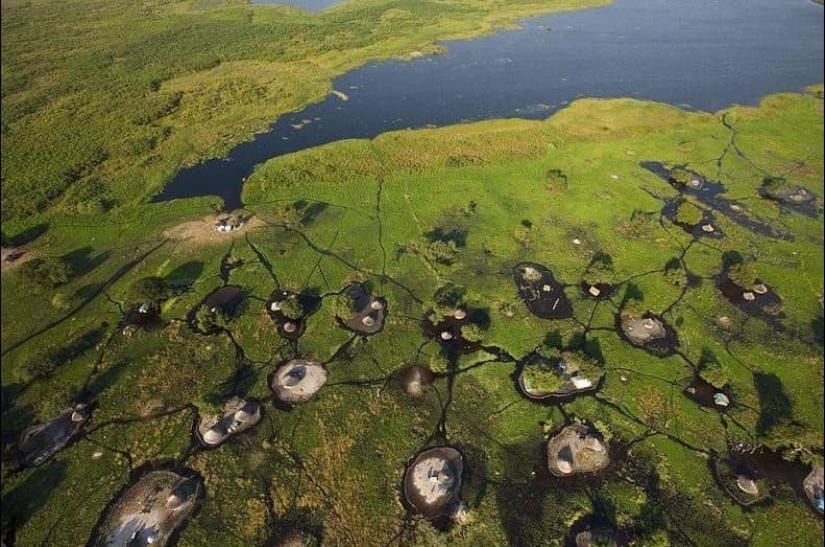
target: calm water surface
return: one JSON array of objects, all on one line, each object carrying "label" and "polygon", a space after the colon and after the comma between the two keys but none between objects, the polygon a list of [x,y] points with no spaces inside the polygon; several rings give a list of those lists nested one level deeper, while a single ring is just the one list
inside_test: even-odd
[{"label": "calm water surface", "polygon": [[[522,30],[501,32],[473,41],[446,42],[447,54],[422,57],[411,62],[391,61],[372,63],[335,79],[332,86],[348,95],[347,102],[333,95],[294,114],[283,115],[268,131],[233,149],[227,159],[210,160],[180,172],[153,201],[209,195],[221,196],[228,210],[241,206],[242,183],[258,164],[276,156],[346,138],[370,138],[387,131],[506,117],[543,119],[578,97],[631,97],[654,100],[689,109],[713,111],[735,104],[756,104],[765,94],[799,90],[823,81],[824,9],[806,0],[618,0],[611,6],[543,17],[526,21]],[[313,122],[296,129],[303,119]]]}]

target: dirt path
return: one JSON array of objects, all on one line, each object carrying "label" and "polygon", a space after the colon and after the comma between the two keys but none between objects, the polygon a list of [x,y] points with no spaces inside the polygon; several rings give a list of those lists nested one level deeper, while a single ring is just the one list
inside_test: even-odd
[{"label": "dirt path", "polygon": [[243,216],[243,223],[229,231],[218,231],[218,223],[223,219],[228,219],[227,215],[208,215],[200,220],[187,222],[176,226],[164,232],[164,236],[169,239],[181,242],[186,242],[190,247],[217,244],[231,240],[234,236],[242,235],[250,230],[265,226],[265,222],[252,215]]}]

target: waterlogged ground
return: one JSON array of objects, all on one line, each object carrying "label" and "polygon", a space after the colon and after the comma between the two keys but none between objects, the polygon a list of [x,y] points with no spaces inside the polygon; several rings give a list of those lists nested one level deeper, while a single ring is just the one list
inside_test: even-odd
[{"label": "waterlogged ground", "polygon": [[[805,95],[769,96],[759,108],[736,107],[717,114],[689,113],[663,105],[626,100],[580,100],[544,122],[500,121],[383,135],[372,141],[347,141],[272,160],[258,169],[244,187],[246,228],[201,240],[196,226],[209,213],[207,200],[176,201],[103,216],[36,219],[13,234],[40,256],[64,256],[76,267],[75,279],[53,291],[32,291],[13,270],[3,274],[3,533],[20,545],[76,545],[88,538],[110,502],[147,465],[174,466],[203,478],[204,498],[180,533],[179,545],[267,545],[295,531],[326,545],[563,545],[576,523],[597,521],[641,545],[821,545],[823,523],[792,485],[775,484],[767,503],[743,512],[715,482],[710,463],[730,451],[765,445],[804,465],[822,465],[823,429],[823,216],[795,212],[759,195],[764,179],[779,176],[823,198],[823,106],[820,87]],[[465,457],[461,497],[470,517],[461,526],[410,517],[400,496],[405,467],[423,448],[453,446]],[[580,350],[602,365],[606,378],[598,391],[558,404],[533,403],[517,392],[513,376],[523,358],[538,348]],[[611,465],[595,474],[554,479],[546,468],[545,439],[578,419],[600,430],[610,448]],[[71,400],[94,404],[80,437],[38,468],[18,468],[14,435],[36,420],[52,419]],[[202,450],[192,432],[198,415],[232,394],[262,402],[264,417],[256,426],[211,450]],[[540,319],[521,301],[512,271],[522,262],[546,266],[573,306],[569,319]],[[314,398],[300,405],[275,404],[268,381],[277,366],[295,356],[319,360],[328,370],[328,380]],[[134,280],[161,275],[176,291],[161,307],[164,329],[121,334]],[[764,313],[745,313],[716,288],[736,265],[748,264],[782,301]],[[659,316],[675,332],[674,351],[663,359],[625,341],[615,327],[622,312]],[[339,326],[350,299],[341,292],[355,281],[387,305],[382,329],[367,337]],[[208,336],[191,328],[191,311],[221,286],[241,287],[246,300]],[[276,291],[303,294],[309,302],[298,339],[283,338],[267,307]],[[679,197],[710,214],[724,237],[710,238],[687,232],[662,211]],[[676,187],[649,168],[652,163],[687,169],[724,189],[711,200]],[[697,403],[682,393],[699,375],[724,382],[733,404],[723,413]],[[465,329],[448,320],[454,339],[444,341],[431,323],[444,323],[445,301],[435,294],[450,283],[476,329]],[[436,373],[419,396],[408,395],[399,381],[400,369],[417,363]],[[594,298],[581,289],[581,281],[600,251],[603,281],[615,289],[608,298]],[[714,210],[717,203],[739,205],[737,216]],[[53,371],[30,365],[50,358]]]}]

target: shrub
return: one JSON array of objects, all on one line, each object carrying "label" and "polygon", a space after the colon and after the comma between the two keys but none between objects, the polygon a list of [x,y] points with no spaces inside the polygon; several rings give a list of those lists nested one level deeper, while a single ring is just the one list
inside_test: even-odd
[{"label": "shrub", "polygon": [[728,268],[727,275],[728,279],[737,285],[744,288],[749,287],[755,280],[758,275],[753,263],[741,263],[733,264]]},{"label": "shrub", "polygon": [[461,326],[461,337],[466,341],[472,343],[479,343],[483,341],[484,337],[484,331],[478,325],[472,324],[466,324]]},{"label": "shrub", "polygon": [[156,276],[150,276],[139,279],[132,284],[129,291],[129,300],[136,303],[144,303],[150,305],[158,305],[168,297],[169,292],[169,288],[166,282],[163,278]]},{"label": "shrub", "polygon": [[599,250],[594,256],[587,268],[583,276],[584,281],[590,285],[595,285],[600,283],[609,284],[613,284],[615,275],[612,259],[609,255]]},{"label": "shrub", "polygon": [[54,352],[50,351],[41,351],[32,358],[26,365],[26,370],[33,379],[40,379],[50,377],[62,363]]},{"label": "shrub", "polygon": [[620,222],[617,228],[621,234],[634,238],[639,238],[647,236],[655,231],[658,227],[658,214],[654,212],[648,212],[636,209],[632,214],[629,220]]},{"label": "shrub", "polygon": [[556,391],[561,388],[565,381],[563,377],[557,373],[555,367],[543,363],[539,364],[529,364],[525,366],[523,374],[523,380],[527,387],[530,391],[549,392]]},{"label": "shrub", "polygon": [[52,289],[65,284],[69,282],[75,274],[70,264],[62,259],[53,257],[46,258],[36,258],[22,264],[18,270],[20,277],[27,283],[38,289]]},{"label": "shrub", "polygon": [[699,364],[699,376],[714,387],[718,389],[721,389],[729,383],[729,376],[726,367],[716,360],[707,360]]},{"label": "shrub", "polygon": [[460,285],[456,285],[450,282],[444,285],[437,290],[434,296],[434,302],[433,309],[442,315],[450,313],[456,309],[465,306],[466,289]]},{"label": "shrub", "polygon": [[682,200],[677,205],[675,215],[675,220],[679,223],[690,226],[694,226],[702,222],[705,213],[699,208],[688,201]]},{"label": "shrub", "polygon": [[670,181],[677,184],[681,185],[685,185],[689,183],[695,176],[689,171],[683,168],[678,167],[671,170],[670,175]]},{"label": "shrub", "polygon": [[297,320],[304,316],[305,310],[299,301],[294,297],[289,297],[281,302],[281,313],[286,317],[293,320]]}]

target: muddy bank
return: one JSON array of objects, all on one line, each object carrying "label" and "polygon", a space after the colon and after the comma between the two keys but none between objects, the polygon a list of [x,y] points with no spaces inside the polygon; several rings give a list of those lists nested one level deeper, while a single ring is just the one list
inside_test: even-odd
[{"label": "muddy bank", "polygon": [[722,296],[732,304],[748,315],[770,321],[776,321],[786,317],[782,311],[782,299],[769,285],[762,283],[758,278],[750,287],[741,287],[729,279],[724,274],[716,279],[716,286]]},{"label": "muddy bank", "polygon": [[317,360],[299,358],[288,361],[275,370],[272,374],[269,383],[279,401],[289,404],[298,404],[306,402],[313,398],[328,380],[328,372],[325,366]]},{"label": "muddy bank", "polygon": [[616,330],[623,339],[632,345],[640,348],[657,357],[665,357],[673,354],[678,344],[675,331],[660,317],[649,312],[639,315],[634,315],[624,312],[616,314]]},{"label": "muddy bank", "polygon": [[149,464],[133,472],[131,481],[110,503],[91,535],[86,547],[107,547],[112,545],[133,546],[158,545],[173,545],[189,518],[195,514],[204,495],[203,480],[193,471],[170,464]]},{"label": "muddy bank", "polygon": [[298,340],[305,331],[308,317],[317,312],[321,305],[321,298],[316,295],[304,292],[298,293],[278,289],[273,292],[268,301],[266,307],[267,312],[271,319],[275,322],[278,333],[282,338],[289,340]]},{"label": "muddy bank", "polygon": [[603,371],[597,370],[594,362],[590,366],[582,367],[583,358],[568,352],[563,352],[559,356],[547,357],[538,352],[533,352],[518,363],[515,371],[512,375],[516,388],[523,396],[532,401],[556,404],[569,401],[577,396],[594,393],[603,387],[605,375]]},{"label": "muddy bank", "polygon": [[398,381],[403,389],[409,394],[415,396],[421,395],[425,387],[433,383],[435,376],[431,370],[425,366],[415,365],[411,365],[400,370],[397,374]]},{"label": "muddy bank", "polygon": [[225,402],[222,414],[207,414],[199,415],[197,421],[195,429],[195,436],[202,445],[209,448],[217,447],[231,437],[246,431],[256,425],[262,417],[262,410],[260,404],[252,400],[248,400],[238,397],[233,397]]},{"label": "muddy bank", "polygon": [[811,474],[811,467],[796,460],[787,460],[782,457],[782,453],[762,447],[751,448],[738,444],[730,447],[727,453],[715,455],[709,463],[717,485],[736,503],[746,507],[771,502],[771,496],[776,489],[783,487],[790,487],[802,501],[816,510],[805,489],[806,479]]},{"label": "muddy bank", "polygon": [[520,296],[530,311],[538,317],[545,319],[563,319],[571,317],[573,312],[571,303],[564,292],[564,286],[555,280],[552,272],[546,267],[540,264],[525,262],[517,265],[513,270],[513,279]]},{"label": "muddy bank", "polygon": [[689,398],[702,406],[715,409],[720,412],[724,412],[734,406],[734,402],[732,390],[726,385],[723,389],[718,389],[697,375],[683,392]]},{"label": "muddy bank", "polygon": [[597,431],[583,424],[575,423],[564,428],[547,442],[547,456],[548,468],[553,475],[560,477],[584,473],[592,473],[607,467],[610,462],[607,445]]},{"label": "muddy bank", "polygon": [[405,473],[403,484],[403,494],[405,502],[412,511],[430,519],[434,519],[452,513],[458,509],[460,504],[459,496],[462,483],[462,475],[464,471],[464,457],[457,449],[448,446],[426,449],[417,455],[408,466]]},{"label": "muddy bank", "polygon": [[364,336],[376,334],[382,330],[387,312],[387,301],[382,297],[376,297],[369,294],[363,284],[355,283],[346,287],[342,292],[341,296],[349,300],[351,305],[351,310],[355,315],[344,317],[336,315],[336,319],[341,327]]},{"label": "muddy bank", "polygon": [[78,404],[67,408],[56,418],[48,422],[31,426],[22,432],[19,443],[19,449],[21,465],[26,466],[36,466],[42,464],[57,452],[68,445],[81,431],[83,425],[91,415],[91,410],[89,406],[84,404]]}]

